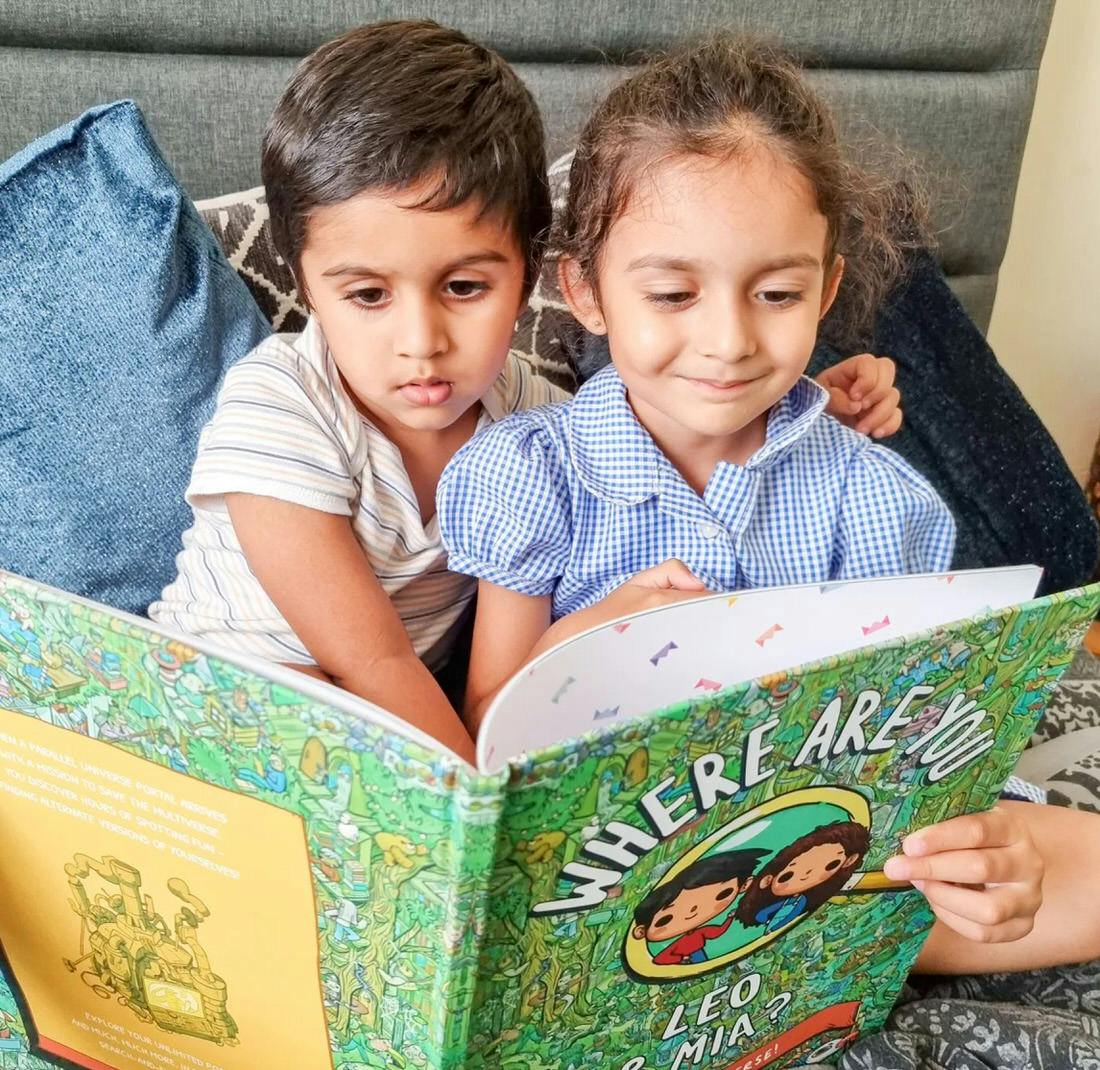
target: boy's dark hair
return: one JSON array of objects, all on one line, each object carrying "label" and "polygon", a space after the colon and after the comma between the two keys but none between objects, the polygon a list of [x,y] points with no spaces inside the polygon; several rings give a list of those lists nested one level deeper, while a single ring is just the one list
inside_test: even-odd
[{"label": "boy's dark hair", "polygon": [[670,905],[682,891],[733,880],[746,881],[752,876],[756,865],[766,852],[755,848],[722,852],[704,857],[686,868],[669,881],[651,890],[635,909],[633,922],[648,928],[659,911]]},{"label": "boy's dark hair", "polygon": [[[782,897],[774,894],[774,877],[779,875],[791,861],[810,849],[827,844],[838,844],[847,856],[856,855],[861,861],[870,845],[870,833],[867,827],[853,820],[821,826],[787,846],[765,865],[758,876],[758,880],[743,897],[737,908],[736,917],[746,926],[757,926],[756,916],[761,910]],[[841,868],[834,876],[804,893],[807,901],[804,915],[810,914],[839,891],[852,875],[854,868]],[[773,877],[770,887],[762,887],[759,880],[769,875]]]},{"label": "boy's dark hair", "polygon": [[514,234],[525,258],[527,291],[537,278],[551,217],[542,124],[531,93],[502,57],[455,31],[428,20],[402,20],[365,25],[319,47],[299,64],[266,126],[261,165],[275,247],[291,268],[301,290],[300,261],[310,212],[316,207],[339,203],[367,190],[398,191],[427,180],[430,188],[416,207],[443,211],[475,200],[483,216],[498,217]]},{"label": "boy's dark hair", "polygon": [[836,253],[845,257],[844,279],[833,307],[822,326],[822,334],[843,345],[865,333],[881,299],[908,266],[906,251],[928,245],[925,201],[915,169],[899,156],[890,167],[904,175],[877,174],[857,167],[844,155],[830,111],[805,80],[796,61],[774,46],[719,32],[656,58],[610,91],[583,128],[571,168],[569,194],[556,240],[563,253],[574,258],[587,282],[596,284],[599,255],[613,223],[623,214],[645,169],[671,159],[694,156],[722,159],[765,148],[783,157],[809,181],[828,224],[827,264]]}]

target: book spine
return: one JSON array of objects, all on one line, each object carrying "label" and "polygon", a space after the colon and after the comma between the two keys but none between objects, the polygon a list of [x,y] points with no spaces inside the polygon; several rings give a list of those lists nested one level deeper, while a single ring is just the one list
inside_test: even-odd
[{"label": "book spine", "polygon": [[446,905],[444,939],[448,957],[438,985],[438,1005],[442,1010],[442,1070],[462,1070],[468,1063],[471,1040],[470,1032],[475,1006],[481,948],[488,918],[489,900],[504,796],[502,779],[460,774],[455,794],[450,846],[452,860],[449,899]]}]

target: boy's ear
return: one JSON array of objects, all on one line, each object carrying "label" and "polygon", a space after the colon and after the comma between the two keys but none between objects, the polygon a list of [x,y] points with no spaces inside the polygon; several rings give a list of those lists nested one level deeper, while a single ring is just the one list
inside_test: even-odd
[{"label": "boy's ear", "polygon": [[759,882],[759,887],[763,889],[767,888],[771,885],[772,881],[772,874],[767,874],[762,877]]},{"label": "boy's ear", "polygon": [[835,300],[844,271],[844,258],[838,254],[834,257],[834,262],[826,279],[822,294],[822,298],[819,319],[824,318]]},{"label": "boy's ear", "polygon": [[645,926],[639,924],[634,927],[633,934],[634,938],[640,940],[645,937],[646,930]]},{"label": "boy's ear", "polygon": [[576,319],[589,331],[596,334],[607,334],[607,329],[598,302],[594,288],[583,276],[577,261],[568,257],[563,257],[558,264],[558,279],[560,288],[571,311]]}]

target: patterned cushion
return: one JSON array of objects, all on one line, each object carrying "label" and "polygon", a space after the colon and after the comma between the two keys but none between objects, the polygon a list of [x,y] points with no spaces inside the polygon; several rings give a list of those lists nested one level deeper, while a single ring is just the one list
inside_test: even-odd
[{"label": "patterned cushion", "polygon": [[[274,248],[264,188],[259,187],[195,204],[276,332],[300,332],[308,314],[297,293],[290,270]],[[557,254],[551,249],[526,308],[518,321],[512,347],[528,357],[541,374],[569,390],[576,388],[569,355],[579,343],[581,329],[568,310],[557,282]],[[564,202],[572,153],[555,160],[549,171],[553,203],[556,209]]]}]

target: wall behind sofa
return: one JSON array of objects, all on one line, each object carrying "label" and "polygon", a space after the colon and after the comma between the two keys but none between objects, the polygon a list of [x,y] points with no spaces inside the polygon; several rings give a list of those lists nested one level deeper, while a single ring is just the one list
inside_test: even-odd
[{"label": "wall behind sofa", "polygon": [[988,335],[994,351],[1053,435],[1076,476],[1084,482],[1100,428],[1100,4],[1095,0],[1058,0],[1041,65],[1033,117],[1025,150],[1007,251],[1000,273],[995,305]]}]

